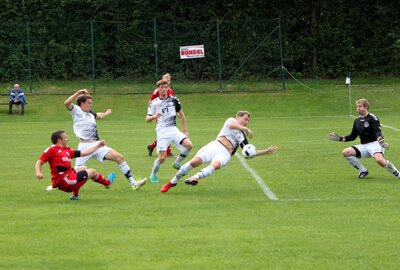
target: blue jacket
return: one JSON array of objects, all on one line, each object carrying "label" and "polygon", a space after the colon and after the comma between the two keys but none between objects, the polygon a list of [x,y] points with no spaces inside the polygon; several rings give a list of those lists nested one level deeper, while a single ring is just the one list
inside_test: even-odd
[{"label": "blue jacket", "polygon": [[16,99],[18,103],[19,100],[22,103],[26,103],[24,92],[22,88],[19,88],[17,91],[14,87],[11,91],[10,96],[10,101],[12,101]]}]

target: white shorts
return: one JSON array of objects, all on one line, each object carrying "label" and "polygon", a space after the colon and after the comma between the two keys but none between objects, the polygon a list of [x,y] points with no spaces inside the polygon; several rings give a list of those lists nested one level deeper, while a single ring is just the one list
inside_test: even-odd
[{"label": "white shorts", "polygon": [[[111,148],[107,146],[103,146],[98,149],[93,153],[90,155],[76,158],[75,165],[76,166],[85,166],[89,159],[93,158],[99,161],[100,162],[104,162],[106,154],[111,150]],[[100,142],[96,141],[94,142],[80,142],[78,146],[78,150],[82,151],[96,145]]]},{"label": "white shorts", "polygon": [[180,144],[186,137],[187,139],[187,135],[182,132],[176,127],[170,127],[166,128],[163,128],[159,130],[157,130],[157,152],[164,151],[166,151],[169,145],[173,144],[180,149],[184,146],[180,145]]},{"label": "white shorts", "polygon": [[225,166],[230,161],[231,157],[231,155],[224,145],[217,141],[212,141],[206,145],[201,148],[196,154],[196,156],[200,157],[202,159],[203,163],[211,162],[217,160],[221,163],[221,167]]},{"label": "white shorts", "polygon": [[366,144],[361,144],[353,146],[354,148],[358,149],[361,155],[361,158],[373,157],[375,153],[380,153],[384,154],[384,148],[380,145],[378,141],[374,141]]}]

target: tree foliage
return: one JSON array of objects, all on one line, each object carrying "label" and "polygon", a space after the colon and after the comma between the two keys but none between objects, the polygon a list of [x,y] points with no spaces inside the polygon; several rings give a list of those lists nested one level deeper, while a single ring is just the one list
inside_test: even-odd
[{"label": "tree foliage", "polygon": [[[289,71],[309,77],[340,77],[349,72],[365,75],[398,75],[400,55],[400,2],[383,0],[337,1],[301,1],[297,0],[277,1],[236,0],[194,1],[87,0],[3,0],[0,4],[0,56],[3,64],[0,68],[0,81],[26,80],[30,70],[34,79],[62,79],[69,80],[91,77],[94,68],[96,77],[114,79],[133,79],[142,80],[153,78],[163,71],[173,71],[175,76],[192,79],[218,79],[220,63],[222,68],[222,78],[227,79],[237,71],[237,78],[261,78],[266,75],[277,76],[273,70],[280,66],[278,31],[273,32],[280,19],[282,35],[284,64]],[[207,58],[194,61],[180,61],[177,49],[180,45],[192,45],[205,44]],[[271,38],[264,40],[273,31]],[[218,36],[216,30],[218,26],[220,31]]]}]

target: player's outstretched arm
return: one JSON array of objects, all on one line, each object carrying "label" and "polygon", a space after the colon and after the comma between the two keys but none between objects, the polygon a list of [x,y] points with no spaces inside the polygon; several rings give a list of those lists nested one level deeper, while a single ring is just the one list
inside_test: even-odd
[{"label": "player's outstretched arm", "polygon": [[271,154],[275,153],[278,149],[278,146],[276,145],[272,145],[267,148],[268,149],[257,150],[257,152],[256,156],[262,155]]},{"label": "player's outstretched arm", "polygon": [[107,117],[112,114],[112,109],[108,109],[104,112],[97,112],[96,117],[96,119],[103,119]]}]

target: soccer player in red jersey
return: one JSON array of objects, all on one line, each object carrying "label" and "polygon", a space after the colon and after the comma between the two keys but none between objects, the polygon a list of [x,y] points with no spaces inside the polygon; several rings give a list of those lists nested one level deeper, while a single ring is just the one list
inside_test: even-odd
[{"label": "soccer player in red jersey", "polygon": [[[171,85],[171,80],[172,78],[170,74],[168,73],[167,73],[162,76],[162,79],[167,81],[168,82],[168,86],[167,95],[169,96],[173,96],[174,94],[174,92],[170,85]],[[159,86],[154,90],[153,90],[150,96],[148,103],[149,106],[151,102],[151,101],[160,96]],[[152,154],[154,150],[157,145],[157,141],[156,139],[153,143],[148,145],[147,147],[149,156],[152,156]],[[171,148],[172,147],[168,146],[167,151],[167,155],[168,157],[173,156],[172,151],[171,153]]]},{"label": "soccer player in red jersey", "polygon": [[74,193],[70,197],[71,200],[79,200],[79,189],[90,179],[105,186],[108,189],[115,179],[115,172],[110,173],[108,179],[106,178],[100,173],[93,169],[81,166],[79,171],[75,171],[71,165],[71,159],[82,156],[89,155],[106,144],[103,139],[96,145],[82,151],[74,150],[68,147],[68,137],[65,131],[59,130],[51,134],[51,140],[53,144],[44,151],[35,165],[36,177],[40,180],[44,178],[42,171],[42,167],[47,161],[49,164],[52,176],[51,183],[52,188],[57,188],[63,191]]}]

